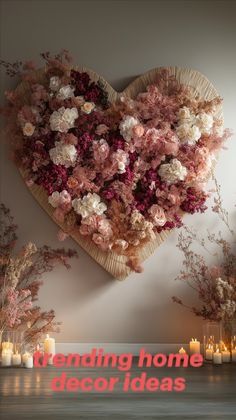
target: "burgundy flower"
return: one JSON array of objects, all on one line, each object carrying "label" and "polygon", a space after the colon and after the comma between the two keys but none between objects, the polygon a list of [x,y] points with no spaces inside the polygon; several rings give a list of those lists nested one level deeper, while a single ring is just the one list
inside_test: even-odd
[{"label": "burgundy flower", "polygon": [[67,188],[67,181],[70,174],[70,170],[67,169],[63,166],[59,165],[55,165],[51,163],[47,165],[47,166],[39,168],[38,172],[37,173],[38,175],[35,181],[35,183],[44,187],[50,196],[54,191],[58,191],[60,192],[65,189]]},{"label": "burgundy flower", "polygon": [[185,199],[181,205],[181,209],[186,212],[193,214],[197,212],[199,212],[203,213],[207,208],[208,207],[204,204],[208,196],[204,191],[194,189],[194,188],[191,187],[187,189],[186,194],[187,194]]}]

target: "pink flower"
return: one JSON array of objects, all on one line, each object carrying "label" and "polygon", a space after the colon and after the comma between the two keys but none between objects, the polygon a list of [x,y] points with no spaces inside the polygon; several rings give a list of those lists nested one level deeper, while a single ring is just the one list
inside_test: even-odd
[{"label": "pink flower", "polygon": [[94,235],[93,233],[92,239],[97,246],[98,244],[98,247],[104,251],[106,251],[110,248],[110,244],[109,241],[100,234],[95,233]]},{"label": "pink flower", "polygon": [[103,124],[99,124],[96,129],[95,133],[98,135],[102,135],[107,133],[109,131],[109,127],[107,125]]},{"label": "pink flower", "polygon": [[93,152],[95,161],[99,163],[104,162],[107,158],[109,154],[109,146],[105,139],[101,139],[100,141],[93,144]]},{"label": "pink flower", "polygon": [[138,125],[134,126],[132,132],[133,130],[133,135],[139,138],[140,137],[142,137],[144,133],[144,127],[140,124],[136,124]]},{"label": "pink flower", "polygon": [[98,230],[101,234],[102,235],[107,239],[112,236],[112,231],[110,223],[107,219],[102,218],[102,219],[98,221]]},{"label": "pink flower", "polygon": [[155,204],[151,206],[148,212],[150,214],[151,220],[154,224],[154,225],[159,226],[164,226],[167,220],[166,219],[165,213],[163,209],[163,208],[156,204]]}]

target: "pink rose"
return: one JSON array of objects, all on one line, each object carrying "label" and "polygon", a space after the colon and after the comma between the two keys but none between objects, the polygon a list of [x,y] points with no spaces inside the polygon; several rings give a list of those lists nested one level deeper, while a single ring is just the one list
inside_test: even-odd
[{"label": "pink rose", "polygon": [[163,209],[163,208],[156,204],[155,204],[151,206],[149,210],[149,213],[151,217],[151,219],[154,224],[155,225],[160,226],[164,226],[166,222],[166,218],[165,213]]},{"label": "pink rose", "polygon": [[96,127],[96,131],[95,131],[97,135],[102,135],[108,132],[109,128],[109,127],[104,124],[100,124]]},{"label": "pink rose", "polygon": [[108,250],[110,248],[110,244],[108,240],[104,239],[105,238],[101,235],[96,233],[94,234],[93,234],[92,238],[95,244],[99,246],[98,247],[104,251]]},{"label": "pink rose", "polygon": [[109,221],[106,219],[101,219],[98,223],[98,230],[103,236],[107,238],[111,237],[112,233],[112,230]]},{"label": "pink rose", "polygon": [[132,132],[133,130],[133,135],[137,137],[142,137],[144,133],[144,127],[140,124],[138,124],[134,126]]}]

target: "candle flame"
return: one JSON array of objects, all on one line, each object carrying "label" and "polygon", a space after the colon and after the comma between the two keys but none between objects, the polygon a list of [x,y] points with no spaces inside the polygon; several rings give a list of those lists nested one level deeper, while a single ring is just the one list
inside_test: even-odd
[{"label": "candle flame", "polygon": [[216,353],[219,353],[219,348],[217,348]]}]

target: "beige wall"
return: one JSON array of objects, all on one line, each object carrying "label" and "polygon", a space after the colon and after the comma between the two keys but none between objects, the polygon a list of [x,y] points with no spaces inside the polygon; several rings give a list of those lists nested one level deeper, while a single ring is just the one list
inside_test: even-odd
[{"label": "beige wall", "polygon": [[[70,49],[78,63],[94,69],[106,78],[118,91],[137,75],[155,66],[172,65],[191,67],[201,71],[213,82],[225,100],[225,125],[235,129],[236,92],[236,57],[235,53],[236,35],[236,3],[232,1],[130,1],[70,1],[37,1],[1,1],[1,57],[6,60],[37,59],[39,52],[47,50],[56,52],[62,47]],[[60,269],[45,277],[45,283],[39,300],[42,307],[55,309],[59,320],[64,322],[58,341],[68,342],[158,342],[162,343],[186,341],[192,335],[199,336],[201,332],[201,322],[171,302],[171,295],[179,293],[194,300],[186,286],[173,281],[181,266],[181,256],[176,248],[177,232],[175,232],[145,264],[145,273],[133,276],[123,282],[114,281],[73,242],[69,240],[64,245],[76,248],[80,256],[79,261],[74,261],[72,270],[68,273]],[[23,184],[16,169],[8,160],[4,149],[1,168],[1,199],[11,208],[19,227],[20,243],[33,240],[39,245],[46,243],[57,247],[56,234],[57,228],[34,200]],[[228,208],[233,215],[236,199],[236,180],[235,169],[236,147],[234,135],[227,150],[221,154],[216,172],[219,181],[223,186],[223,197]],[[186,218],[184,220],[201,230],[217,228],[217,219],[210,213]],[[5,89],[15,83],[2,75],[1,98]]]}]

